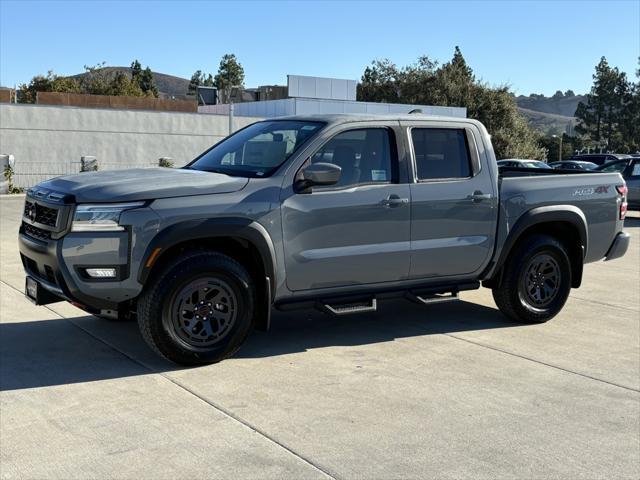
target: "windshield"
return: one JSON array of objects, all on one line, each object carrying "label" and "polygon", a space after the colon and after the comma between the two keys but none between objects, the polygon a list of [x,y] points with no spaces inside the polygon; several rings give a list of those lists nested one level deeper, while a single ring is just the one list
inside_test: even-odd
[{"label": "windshield", "polygon": [[234,176],[255,177],[266,177],[270,175],[304,144],[307,140],[313,136],[325,125],[321,122],[278,120],[255,123],[222,141],[200,156],[185,168],[222,173]]}]

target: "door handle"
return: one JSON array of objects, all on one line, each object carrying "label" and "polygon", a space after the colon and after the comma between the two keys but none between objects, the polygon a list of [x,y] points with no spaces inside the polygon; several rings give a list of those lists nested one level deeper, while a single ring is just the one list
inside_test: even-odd
[{"label": "door handle", "polygon": [[395,207],[408,204],[410,199],[406,198],[401,198],[397,195],[393,194],[388,197],[382,201],[382,205],[389,208]]},{"label": "door handle", "polygon": [[484,200],[489,200],[492,198],[491,194],[487,194],[480,192],[482,191],[477,190],[472,194],[467,196],[467,200],[468,199],[474,202],[480,202]]}]

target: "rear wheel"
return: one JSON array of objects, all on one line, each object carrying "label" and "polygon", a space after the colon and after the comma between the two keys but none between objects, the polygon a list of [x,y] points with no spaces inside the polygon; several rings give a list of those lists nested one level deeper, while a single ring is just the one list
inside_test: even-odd
[{"label": "rear wheel", "polygon": [[563,245],[554,238],[546,235],[532,235],[519,243],[506,263],[501,286],[493,288],[493,296],[497,305],[502,312],[513,320],[526,323],[542,323],[548,321],[560,312],[568,297],[571,287],[571,267],[569,258]]},{"label": "rear wheel", "polygon": [[218,253],[208,252],[184,254],[162,270],[155,280],[146,286],[138,302],[138,322],[143,336],[152,349],[169,360],[184,365],[192,365],[214,363],[230,356],[238,350],[252,329],[254,317],[255,289],[250,276],[244,267],[232,258]]}]

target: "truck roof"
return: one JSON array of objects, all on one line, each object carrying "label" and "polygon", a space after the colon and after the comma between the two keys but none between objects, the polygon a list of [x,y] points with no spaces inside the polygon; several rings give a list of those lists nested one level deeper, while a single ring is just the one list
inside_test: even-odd
[{"label": "truck roof", "polygon": [[[309,115],[298,115],[278,117],[277,120],[292,120],[315,121],[322,121],[331,124],[335,124],[370,121],[431,121],[452,122],[450,121],[471,123],[480,127],[482,125],[479,121],[465,117],[439,116],[423,114],[313,114]],[[268,120],[276,120],[276,118],[269,118]]]}]

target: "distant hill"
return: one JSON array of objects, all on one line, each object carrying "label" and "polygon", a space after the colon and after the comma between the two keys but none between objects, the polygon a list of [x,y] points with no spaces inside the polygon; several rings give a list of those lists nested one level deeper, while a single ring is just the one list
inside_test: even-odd
[{"label": "distant hill", "polygon": [[570,90],[564,93],[559,91],[551,97],[547,97],[539,94],[532,94],[528,96],[519,96],[515,98],[520,111],[528,120],[531,125],[538,130],[546,134],[553,134],[566,133],[573,134],[573,128],[576,122],[574,115],[578,105],[581,102],[586,102],[586,95],[576,95]]},{"label": "distant hill", "polygon": [[569,117],[573,117],[579,102],[586,102],[586,95],[576,95],[570,91],[564,93],[558,91],[553,97],[547,97],[543,95],[533,94],[526,96],[521,95],[516,98],[517,103],[519,107],[530,110]]},{"label": "distant hill", "polygon": [[548,135],[565,133],[573,135],[576,122],[576,117],[559,115],[526,109],[524,108],[518,108],[518,110],[528,121],[532,127],[541,132]]},{"label": "distant hill", "polygon": [[[154,82],[159,92],[161,97],[174,97],[181,98],[187,94],[190,81],[187,79],[171,75],[155,72],[153,74]],[[130,67],[105,67],[101,70],[105,71],[109,75],[115,75],[116,72],[122,72],[130,75]],[[81,79],[88,74],[83,73],[81,74],[71,76],[77,79]]]}]

